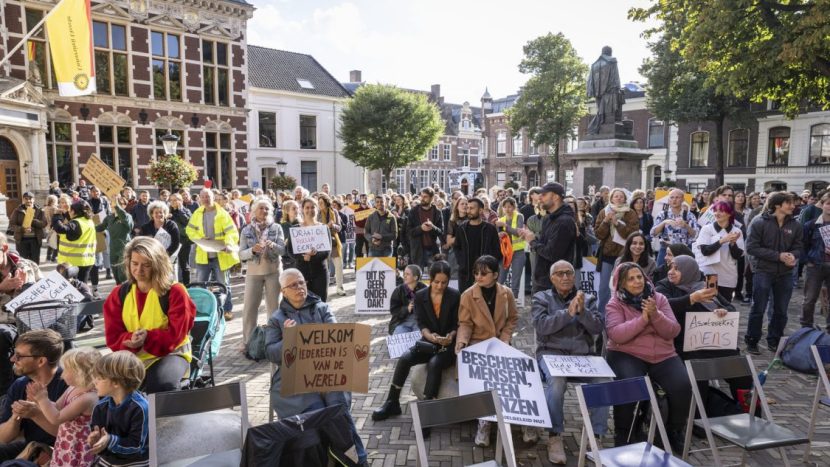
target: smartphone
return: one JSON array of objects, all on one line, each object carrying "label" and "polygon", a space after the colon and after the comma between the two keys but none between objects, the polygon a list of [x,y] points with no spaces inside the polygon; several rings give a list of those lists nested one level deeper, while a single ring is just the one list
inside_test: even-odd
[{"label": "smartphone", "polygon": [[718,275],[716,274],[708,274],[710,275],[706,275],[706,287],[708,288],[712,288],[717,289],[718,285]]}]

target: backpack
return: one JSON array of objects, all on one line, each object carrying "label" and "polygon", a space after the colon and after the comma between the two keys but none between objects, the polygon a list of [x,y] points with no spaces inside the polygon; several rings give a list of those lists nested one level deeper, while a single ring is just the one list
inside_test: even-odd
[{"label": "backpack", "polygon": [[266,358],[266,329],[268,325],[259,325],[254,328],[246,346],[246,352],[250,358],[258,362]]},{"label": "backpack", "polygon": [[830,345],[830,335],[822,330],[809,327],[805,327],[800,329],[789,337],[781,353],[781,359],[784,365],[789,368],[798,372],[817,375],[817,366],[810,347],[813,345]]}]

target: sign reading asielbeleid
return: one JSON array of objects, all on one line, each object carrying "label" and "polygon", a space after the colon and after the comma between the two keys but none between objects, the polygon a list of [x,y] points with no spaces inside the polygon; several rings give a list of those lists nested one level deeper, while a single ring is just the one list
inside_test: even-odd
[{"label": "sign reading asielbeleid", "polygon": [[365,324],[353,323],[323,323],[298,325],[284,329],[281,370],[282,376],[281,395],[286,396],[315,392],[349,391],[368,393],[369,355],[371,327]]},{"label": "sign reading asielbeleid", "polygon": [[579,377],[583,378],[600,377],[617,377],[604,358],[597,356],[552,355],[545,355],[543,358],[551,376],[562,377]]},{"label": "sign reading asielbeleid", "polygon": [[49,300],[69,300],[73,302],[81,302],[84,298],[77,289],[73,286],[57,271],[52,271],[40,280],[29,287],[5,305],[5,308],[12,313],[21,306],[33,302]]},{"label": "sign reading asielbeleid", "polygon": [[422,338],[422,334],[419,330],[407,333],[395,334],[387,336],[387,343],[389,356],[394,359],[398,358],[413,347],[417,341]]},{"label": "sign reading asielbeleid", "polygon": [[396,286],[395,257],[364,257],[356,259],[355,313],[389,313],[391,304],[391,296]]},{"label": "sign reading asielbeleid", "polygon": [[728,312],[725,317],[720,318],[714,312],[686,312],[683,352],[699,350],[716,350],[723,349],[730,350],[737,349],[739,324],[739,312]]},{"label": "sign reading asielbeleid", "polygon": [[294,254],[303,254],[315,250],[318,252],[323,251],[331,251],[331,235],[327,225],[322,224],[320,225],[293,227],[289,229],[291,243]]},{"label": "sign reading asielbeleid", "polygon": [[[542,427],[552,427],[538,366],[536,360],[496,338],[492,338],[463,349],[458,356],[459,395],[465,395],[495,389],[501,402],[504,421],[513,424]],[[489,417],[484,420],[495,421],[495,417]]]}]

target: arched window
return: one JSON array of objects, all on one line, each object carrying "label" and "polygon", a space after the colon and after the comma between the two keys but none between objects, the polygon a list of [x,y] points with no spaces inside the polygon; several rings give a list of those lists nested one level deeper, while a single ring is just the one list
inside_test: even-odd
[{"label": "arched window", "polygon": [[690,136],[691,145],[690,146],[690,167],[708,167],[709,137],[709,132],[705,131],[699,131],[697,132],[693,132]]},{"label": "arched window", "polygon": [[657,118],[650,118],[648,124],[648,148],[661,148],[665,147],[665,123]]},{"label": "arched window", "polygon": [[786,127],[774,127],[769,130],[768,158],[767,163],[768,166],[787,166],[788,164],[790,145],[790,128]]},{"label": "arched window", "polygon": [[727,163],[728,167],[743,167],[747,166],[748,158],[749,129],[734,129],[729,132],[729,142]]},{"label": "arched window", "polygon": [[810,165],[823,165],[830,164],[830,124],[827,123],[815,125],[811,128],[810,151],[810,156],[809,161]]}]

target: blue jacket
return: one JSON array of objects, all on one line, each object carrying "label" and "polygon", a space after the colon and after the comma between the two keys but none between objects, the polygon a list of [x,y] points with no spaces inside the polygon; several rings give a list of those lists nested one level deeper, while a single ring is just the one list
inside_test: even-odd
[{"label": "blue jacket", "polygon": [[827,261],[828,256],[825,252],[825,244],[821,234],[820,229],[825,226],[822,215],[819,215],[819,217],[809,221],[805,225],[803,233],[803,242],[804,246],[801,260],[808,263],[817,264],[821,264]]}]

